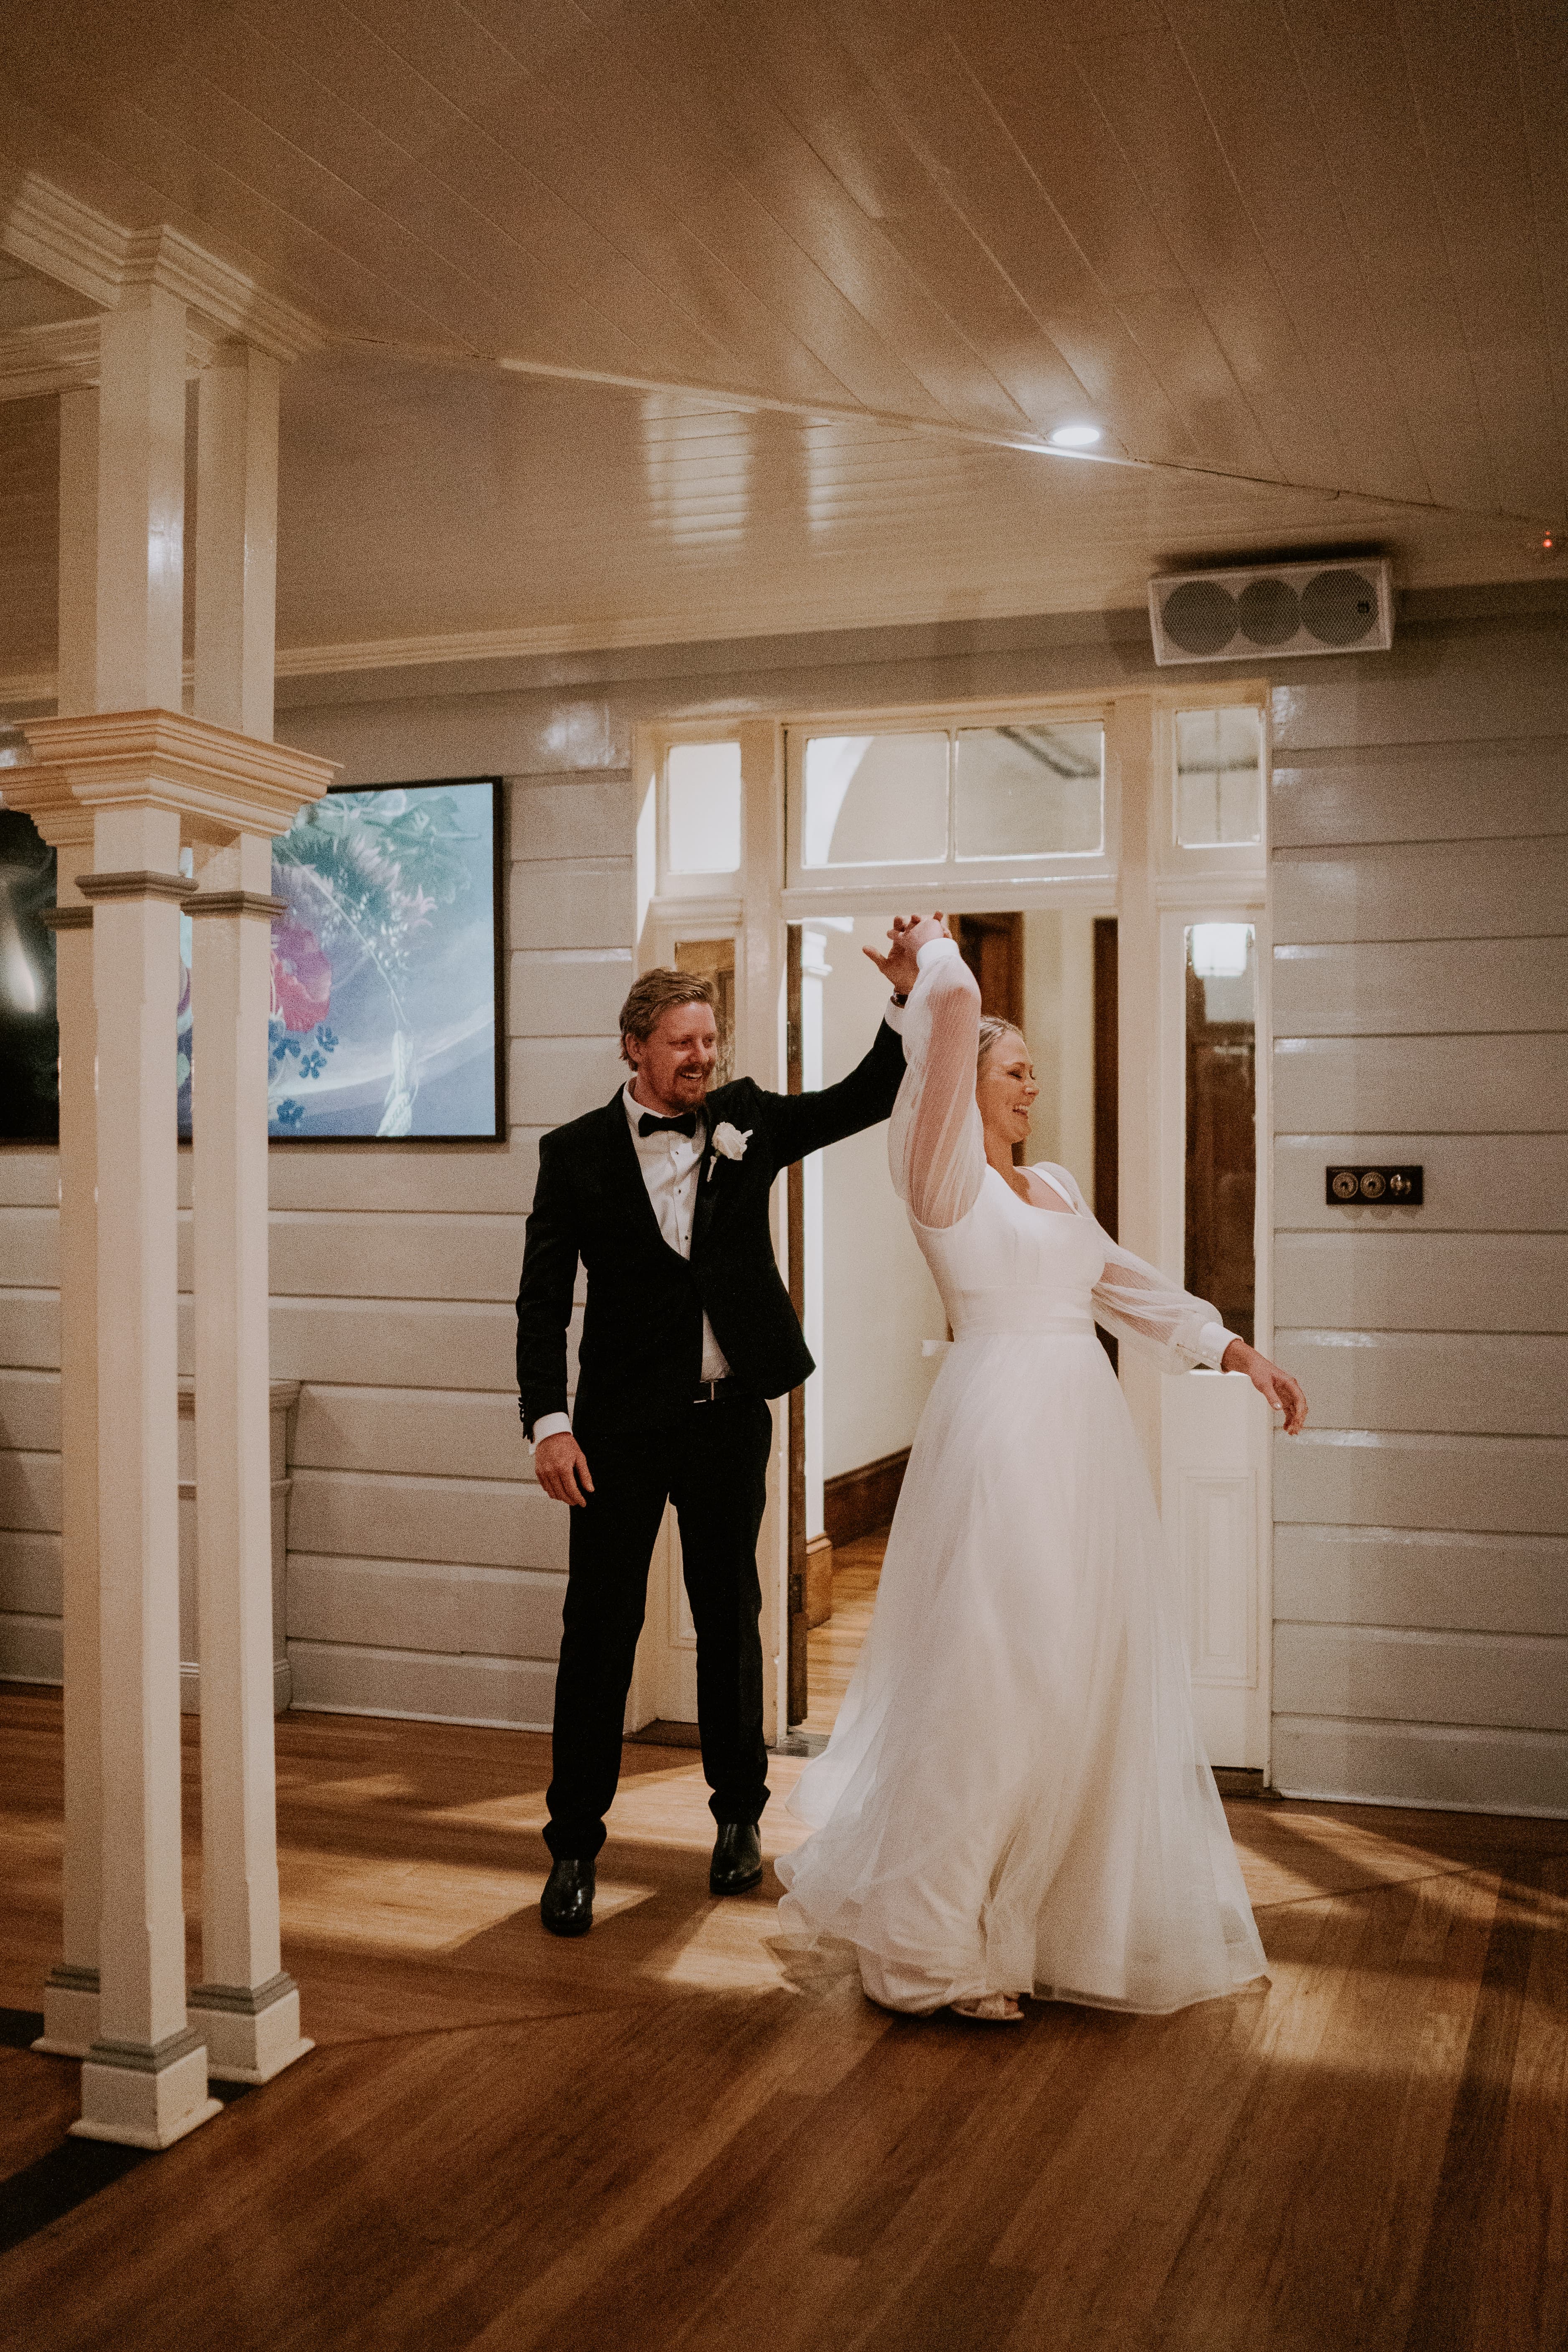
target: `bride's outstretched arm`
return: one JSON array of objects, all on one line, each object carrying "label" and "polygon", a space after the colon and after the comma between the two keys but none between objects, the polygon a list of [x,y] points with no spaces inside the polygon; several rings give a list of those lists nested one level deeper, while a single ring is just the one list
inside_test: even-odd
[{"label": "bride's outstretched arm", "polygon": [[[1116,1243],[1100,1228],[1107,1252],[1104,1268],[1090,1295],[1097,1321],[1159,1360],[1165,1370],[1184,1370],[1202,1366],[1246,1372],[1271,1405],[1284,1412],[1287,1433],[1297,1433],[1306,1420],[1306,1399],[1297,1381],[1224,1326],[1213,1306],[1185,1291],[1154,1266]],[[1082,1213],[1090,1215],[1076,1181],[1066,1169],[1059,1171]]]},{"label": "bride's outstretched arm", "polygon": [[918,945],[919,975],[903,1015],[903,1034],[907,1068],[890,1122],[889,1150],[894,1187],[918,1224],[946,1228],[963,1218],[978,1196],[985,1167],[983,1130],[975,1097],[975,1074],[981,1007],[979,989],[952,939],[936,932]]}]

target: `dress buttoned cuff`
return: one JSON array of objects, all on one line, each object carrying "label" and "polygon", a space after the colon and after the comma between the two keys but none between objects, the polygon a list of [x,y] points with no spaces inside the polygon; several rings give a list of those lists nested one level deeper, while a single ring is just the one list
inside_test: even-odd
[{"label": "dress buttoned cuff", "polygon": [[917,965],[922,972],[931,964],[939,961],[958,957],[961,951],[956,941],[949,937],[943,936],[927,940],[917,951]]},{"label": "dress buttoned cuff", "polygon": [[542,1415],[536,1420],[529,1440],[531,1454],[542,1440],[559,1433],[569,1433],[572,1426],[569,1415],[562,1411]]},{"label": "dress buttoned cuff", "polygon": [[905,1005],[895,997],[889,999],[884,1010],[884,1022],[896,1033],[902,1034]]},{"label": "dress buttoned cuff", "polygon": [[1209,1368],[1216,1370],[1221,1369],[1224,1356],[1231,1342],[1238,1336],[1215,1320],[1203,1326],[1198,1337],[1197,1349],[1202,1360]]}]

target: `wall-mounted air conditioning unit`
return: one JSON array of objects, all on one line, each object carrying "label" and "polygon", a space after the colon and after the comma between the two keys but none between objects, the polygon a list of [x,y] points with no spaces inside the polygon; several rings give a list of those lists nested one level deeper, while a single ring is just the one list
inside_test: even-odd
[{"label": "wall-mounted air conditioning unit", "polygon": [[1162,665],[1390,649],[1393,635],[1393,589],[1386,559],[1355,559],[1215,570],[1154,578],[1148,584],[1155,662]]}]

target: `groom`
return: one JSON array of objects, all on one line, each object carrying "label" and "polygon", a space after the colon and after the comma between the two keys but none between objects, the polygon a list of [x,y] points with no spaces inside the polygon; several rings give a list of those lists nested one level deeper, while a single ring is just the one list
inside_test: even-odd
[{"label": "groom", "polygon": [[[767,1800],[756,1541],[763,1512],[773,1422],[767,1402],[803,1381],[814,1368],[775,1262],[768,1201],[778,1171],[808,1153],[888,1118],[904,1071],[899,1010],[918,972],[896,920],[889,956],[873,958],[896,992],[868,1055],[842,1082],[812,1095],[770,1094],[746,1076],[709,1093],[719,1045],[711,984],[693,974],[654,969],[636,982],[619,1016],[629,1081],[606,1105],[544,1136],[519,1291],[517,1359],[521,1415],[543,1491],[571,1507],[569,1568],[555,1696],[547,1843],[553,1860],[542,1906],[544,1927],[562,1937],[591,1927],[595,1862],[618,1777],[623,1723],[656,1535],[668,1500],[679,1512],[685,1580],[698,1637],[698,1711],[703,1763],[718,1832],[709,1881],[713,1895],[744,1894],[763,1877],[758,1821]],[[574,1422],[567,1414],[567,1336],[579,1258],[588,1275]]]}]

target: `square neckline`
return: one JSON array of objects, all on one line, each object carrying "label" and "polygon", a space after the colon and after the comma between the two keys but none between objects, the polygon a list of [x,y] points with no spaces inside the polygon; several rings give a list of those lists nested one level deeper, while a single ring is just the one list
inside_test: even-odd
[{"label": "square neckline", "polygon": [[1066,1214],[1076,1219],[1082,1213],[1064,1187],[1040,1172],[1045,1163],[1032,1163],[1020,1171],[1027,1175],[1039,1174],[1039,1180],[1058,1195],[1064,1204],[1061,1209],[1056,1209],[1023,1195],[987,1160],[987,1171],[996,1176],[1015,1200],[1037,1213],[1054,1215]]}]

